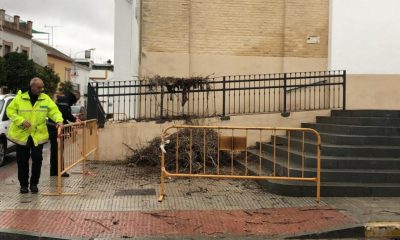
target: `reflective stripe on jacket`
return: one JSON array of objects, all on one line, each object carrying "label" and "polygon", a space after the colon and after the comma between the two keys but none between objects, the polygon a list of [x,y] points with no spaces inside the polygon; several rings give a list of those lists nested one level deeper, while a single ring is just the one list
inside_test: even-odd
[{"label": "reflective stripe on jacket", "polygon": [[[49,137],[46,125],[46,117],[47,117],[58,123],[63,121],[61,113],[56,105],[48,95],[41,93],[33,107],[31,103],[29,93],[28,91],[23,93],[20,90],[17,95],[8,106],[6,112],[11,121],[10,127],[7,133],[9,140],[21,145],[26,145],[29,137],[31,135],[35,146],[47,142]],[[31,125],[30,128],[26,129],[22,126],[25,120],[29,121]]]}]

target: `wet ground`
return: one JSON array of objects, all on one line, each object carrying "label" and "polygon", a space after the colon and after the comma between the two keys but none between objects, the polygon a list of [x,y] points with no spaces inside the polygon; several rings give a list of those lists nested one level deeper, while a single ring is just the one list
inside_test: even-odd
[{"label": "wet ground", "polygon": [[[23,232],[35,236],[47,236],[64,238],[105,239],[134,238],[146,239],[169,238],[228,238],[245,239],[280,238],[313,232],[322,232],[365,223],[369,221],[400,221],[400,198],[323,198],[317,204],[315,197],[303,198],[278,196],[267,192],[252,181],[201,179],[170,179],[166,185],[166,198],[162,203],[158,202],[159,188],[159,169],[133,166],[128,167],[126,163],[109,163],[89,162],[88,167],[91,174],[82,176],[80,166],[70,171],[71,177],[63,179],[63,192],[76,193],[76,196],[45,196],[41,194],[20,194],[16,171],[15,156],[10,155],[8,164],[0,168],[0,229],[4,232],[19,233]],[[40,193],[56,192],[57,177],[49,177],[49,168],[48,161],[44,161],[41,181],[39,185]],[[45,147],[45,159],[48,159],[48,147]]]}]

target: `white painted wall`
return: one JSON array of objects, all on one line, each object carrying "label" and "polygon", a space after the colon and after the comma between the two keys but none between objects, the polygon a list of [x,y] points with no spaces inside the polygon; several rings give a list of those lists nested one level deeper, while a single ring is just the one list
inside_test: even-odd
[{"label": "white painted wall", "polygon": [[[31,39],[25,38],[15,34],[10,33],[5,31],[0,31],[2,32],[1,39],[2,40],[4,40],[8,42],[12,42],[13,44],[12,51],[16,51],[18,47],[18,52],[22,52],[21,45],[25,47],[29,47],[29,58],[31,58],[32,54],[32,43]],[[0,52],[0,56],[3,56],[3,47]],[[2,45],[2,41],[1,42]]]},{"label": "white painted wall", "polygon": [[90,71],[89,78],[92,80],[106,81],[111,80],[115,80],[115,75],[113,71],[107,70],[95,69],[91,69]]},{"label": "white painted wall", "polygon": [[80,100],[76,104],[79,105],[86,106],[87,102],[87,98],[85,96],[87,93],[87,87],[89,80],[89,76],[90,70],[88,67],[78,64],[74,63],[72,67],[71,74],[71,79],[74,84],[79,84],[79,89],[81,96]]},{"label": "white painted wall", "polygon": [[32,42],[32,60],[36,63],[43,67],[48,65],[48,60],[47,53],[46,49],[45,49],[39,45],[34,42]]},{"label": "white painted wall", "polygon": [[345,69],[351,74],[400,74],[400,29],[399,25],[400,21],[400,0],[331,0],[331,21],[330,56],[330,69]]},{"label": "white painted wall", "polygon": [[140,6],[140,0],[115,0],[115,17],[114,50],[114,80],[131,80],[138,76],[139,62],[139,29],[140,13],[138,9]]}]

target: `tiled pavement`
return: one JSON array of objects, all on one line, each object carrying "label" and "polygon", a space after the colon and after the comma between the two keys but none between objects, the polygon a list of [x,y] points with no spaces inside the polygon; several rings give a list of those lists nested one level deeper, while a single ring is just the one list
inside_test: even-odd
[{"label": "tiled pavement", "polygon": [[[218,237],[235,238],[248,237],[281,237],[345,227],[357,223],[362,223],[372,220],[400,220],[400,207],[397,198],[323,198],[319,204],[313,198],[304,198],[284,197],[268,193],[259,188],[257,184],[251,181],[188,179],[171,180],[166,186],[167,196],[162,204],[158,202],[159,184],[159,169],[154,169],[131,167],[119,164],[104,164],[90,163],[89,168],[95,175],[85,177],[71,170],[71,177],[64,179],[64,192],[77,192],[77,196],[44,196],[40,194],[19,194],[15,161],[0,168],[0,230],[32,233],[36,235],[53,236],[64,238],[98,238],[105,239],[138,237],[148,239],[155,237],[193,237],[197,238]],[[40,186],[40,192],[54,192],[56,188],[56,177],[49,177],[48,161],[44,161]]]}]

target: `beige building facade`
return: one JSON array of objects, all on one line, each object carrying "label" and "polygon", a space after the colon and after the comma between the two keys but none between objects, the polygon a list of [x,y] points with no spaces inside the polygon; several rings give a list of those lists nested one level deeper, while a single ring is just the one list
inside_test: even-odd
[{"label": "beige building facade", "polygon": [[233,0],[229,1],[217,0],[174,0],[162,1],[140,0],[140,53],[139,72],[140,76],[149,76],[154,75],[186,77],[196,75],[206,76],[211,75],[255,74],[260,73],[327,70],[328,58],[329,18],[329,0],[253,0],[245,1]]},{"label": "beige building facade", "polygon": [[[131,22],[134,27],[132,33],[133,47],[138,40],[138,53],[130,56],[137,56],[138,64],[133,60],[127,62],[126,67],[133,66],[133,73],[137,69],[140,77],[156,75],[185,77],[190,76],[223,75],[294,72],[298,71],[347,70],[346,91],[346,109],[383,109],[398,110],[400,98],[397,90],[400,86],[400,77],[396,63],[399,58],[393,58],[397,50],[396,37],[386,38],[398,34],[398,30],[394,16],[398,16],[395,1],[384,3],[376,0],[365,3],[361,1],[325,0],[169,0],[162,1],[148,0],[138,0],[122,1],[115,0],[116,5],[130,3],[132,8],[130,12],[132,19],[121,19],[121,23]],[[160,124],[153,122],[127,122],[120,124],[108,122],[105,128],[99,130],[100,142],[100,155],[103,160],[123,160],[132,155],[132,150],[144,145],[153,138],[159,136],[164,128],[174,124],[185,124],[177,120]],[[291,115],[285,118],[279,113],[245,115],[239,114],[226,121],[216,118],[199,119],[198,124],[209,125],[284,127],[300,127],[302,122],[315,122],[315,116],[330,116],[330,110],[309,111],[298,101],[300,110],[291,111]],[[127,46],[118,42],[122,39],[116,35],[116,46],[122,48]],[[332,99],[324,99],[322,104],[329,103]],[[116,28],[129,26],[116,24]],[[110,138],[119,140],[110,143]]]},{"label": "beige building facade", "polygon": [[36,40],[33,40],[33,58],[38,64],[42,64],[42,66],[47,66],[51,67],[54,71],[60,78],[60,83],[66,81],[71,81],[71,71],[73,59],[60,51],[46,44]]}]

